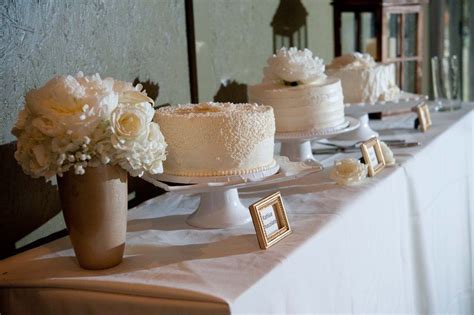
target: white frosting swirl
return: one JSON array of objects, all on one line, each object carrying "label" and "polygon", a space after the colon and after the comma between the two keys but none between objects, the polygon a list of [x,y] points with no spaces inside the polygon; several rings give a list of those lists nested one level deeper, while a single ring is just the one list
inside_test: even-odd
[{"label": "white frosting swirl", "polygon": [[284,47],[279,50],[277,54],[267,59],[268,66],[263,69],[264,75],[263,82],[279,82],[284,81],[289,82],[310,83],[316,81],[325,79],[326,75],[324,74],[325,68],[324,61],[316,56],[313,59],[313,54],[309,49],[299,50],[295,47],[287,48]]},{"label": "white frosting swirl", "polygon": [[364,53],[354,52],[354,53],[342,55],[342,56],[334,58],[330,65],[328,65],[328,69],[356,68],[371,68],[376,66],[376,62],[370,54]]}]

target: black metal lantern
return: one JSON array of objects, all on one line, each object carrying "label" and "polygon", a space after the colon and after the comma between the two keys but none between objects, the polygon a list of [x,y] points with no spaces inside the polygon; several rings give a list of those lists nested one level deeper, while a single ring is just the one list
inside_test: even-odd
[{"label": "black metal lantern", "polygon": [[273,17],[271,24],[273,31],[273,51],[275,52],[282,47],[296,47],[300,49],[306,48],[308,43],[307,26],[306,18],[308,13],[300,0],[281,0],[274,16]]}]

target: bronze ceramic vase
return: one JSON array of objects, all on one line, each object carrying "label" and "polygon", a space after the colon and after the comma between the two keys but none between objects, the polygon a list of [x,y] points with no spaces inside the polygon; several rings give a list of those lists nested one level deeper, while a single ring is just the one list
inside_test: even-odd
[{"label": "bronze ceramic vase", "polygon": [[127,172],[120,167],[107,165],[103,166],[85,168],[85,175],[77,175],[72,171],[65,173],[62,177],[58,177],[58,181],[61,204],[66,224],[76,257],[81,267],[88,269],[104,269],[118,265],[122,260],[125,244],[127,221]]}]

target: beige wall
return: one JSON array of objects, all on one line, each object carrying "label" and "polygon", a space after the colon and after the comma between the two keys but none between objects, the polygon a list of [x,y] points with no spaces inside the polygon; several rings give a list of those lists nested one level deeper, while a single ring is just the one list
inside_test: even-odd
[{"label": "beige wall", "polygon": [[270,23],[274,12],[278,5],[278,0],[258,1],[247,0],[243,1],[224,1],[203,0],[194,2],[196,34],[196,44],[199,90],[199,101],[206,101],[213,100],[221,85],[226,85],[232,81],[242,84],[254,84],[260,81],[262,67],[268,57],[272,52],[272,30]]}]

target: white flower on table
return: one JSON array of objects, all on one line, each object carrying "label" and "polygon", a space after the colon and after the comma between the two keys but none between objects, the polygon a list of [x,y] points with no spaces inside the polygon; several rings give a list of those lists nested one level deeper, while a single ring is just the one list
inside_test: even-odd
[{"label": "white flower on table", "polygon": [[369,168],[358,160],[351,158],[347,158],[349,159],[344,159],[335,161],[330,176],[337,183],[341,185],[352,185],[357,184],[361,182],[365,179],[367,175],[367,169]]},{"label": "white flower on table", "polygon": [[382,152],[385,162],[387,166],[391,166],[395,164],[396,162],[396,160],[392,151],[386,143],[382,141],[380,141]]},{"label": "white flower on table", "polygon": [[294,47],[288,49],[284,47],[279,50],[277,54],[270,57],[267,61],[268,66],[264,68],[264,76],[263,81],[266,82],[284,81],[288,83],[293,82],[303,83],[303,84],[325,79],[326,75],[324,74],[325,68],[323,60],[317,57],[313,57],[313,53],[309,49],[299,50]]}]

